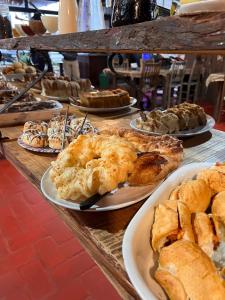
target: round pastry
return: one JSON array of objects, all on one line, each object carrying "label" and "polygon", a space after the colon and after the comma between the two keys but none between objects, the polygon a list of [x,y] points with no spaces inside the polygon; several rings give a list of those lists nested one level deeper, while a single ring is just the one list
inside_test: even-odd
[{"label": "round pastry", "polygon": [[16,70],[15,68],[15,74],[24,74],[27,72],[25,70],[21,68],[17,68]]},{"label": "round pastry", "polygon": [[22,141],[26,144],[35,148],[42,148],[48,146],[48,139],[46,134],[41,133],[38,131],[30,131],[32,132],[27,132],[23,133],[22,137]]},{"label": "round pastry", "polygon": [[65,122],[65,116],[61,115],[59,115],[54,117],[50,120],[49,124],[49,128],[52,128],[63,129]]},{"label": "round pastry", "polygon": [[32,66],[28,66],[24,68],[26,73],[36,74],[36,69]]},{"label": "round pastry", "polygon": [[22,63],[18,62],[14,62],[16,63],[13,63],[12,67],[15,69],[23,69],[23,67]]},{"label": "round pastry", "polygon": [[62,132],[60,135],[58,132],[54,132],[56,133],[52,133],[49,137],[48,135],[49,147],[53,149],[58,150],[62,149]]},{"label": "round pastry", "polygon": [[33,122],[34,121],[29,121],[24,124],[24,128],[23,132],[32,131],[39,131],[41,133],[47,134],[48,126],[48,124],[47,123],[42,121],[41,123]]}]

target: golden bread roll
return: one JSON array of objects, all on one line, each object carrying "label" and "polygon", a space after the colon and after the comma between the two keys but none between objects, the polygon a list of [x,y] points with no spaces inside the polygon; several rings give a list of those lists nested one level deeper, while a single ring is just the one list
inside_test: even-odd
[{"label": "golden bread roll", "polygon": [[213,254],[215,237],[212,224],[210,218],[206,213],[202,212],[199,212],[194,215],[193,225],[196,238],[196,241],[200,248],[211,258]]},{"label": "golden bread roll", "polygon": [[[168,242],[172,240],[177,239],[178,231],[179,231],[178,216],[177,210],[175,210],[176,205],[176,201],[174,204],[173,202],[173,207],[170,206],[172,202],[173,201],[167,201],[163,204],[159,204],[155,211],[154,224],[153,222],[152,231],[152,247],[154,251],[156,251],[160,252],[161,248]],[[167,205],[168,202],[168,207]]]},{"label": "golden bread roll", "polygon": [[12,64],[12,67],[15,69],[23,69],[23,64],[19,62],[16,62]]},{"label": "golden bread roll", "polygon": [[214,223],[215,227],[216,233],[219,239],[219,241],[225,241],[225,191],[217,194],[214,198],[211,209]]},{"label": "golden bread roll", "polygon": [[207,169],[200,172],[199,173],[197,177],[199,179],[200,179],[204,180],[211,189],[213,194],[219,193],[220,192],[225,191],[225,175],[224,168],[219,167],[217,168],[214,167],[214,168]]},{"label": "golden bread roll", "polygon": [[195,242],[194,234],[193,232],[191,220],[191,213],[189,209],[185,203],[179,201],[177,205],[178,209],[179,222],[182,232],[182,237],[184,240],[188,240],[192,242]]},{"label": "golden bread roll", "polygon": [[181,201],[187,205],[191,213],[196,212],[204,212],[208,207],[210,203],[211,197],[211,190],[204,180],[200,179],[196,179],[198,180],[192,180],[185,182],[182,184],[171,194],[170,199],[177,200]]},{"label": "golden bread roll", "polygon": [[170,298],[174,300],[182,299],[201,300],[220,300],[225,299],[225,287],[222,279],[218,274],[216,268],[211,260],[201,249],[198,245],[189,241],[180,240],[167,247],[163,248],[160,253],[159,266],[155,274],[155,278],[164,289]]}]

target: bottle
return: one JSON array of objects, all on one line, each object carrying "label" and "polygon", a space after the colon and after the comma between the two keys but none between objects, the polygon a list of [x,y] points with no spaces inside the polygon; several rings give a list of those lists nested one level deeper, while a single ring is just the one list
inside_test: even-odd
[{"label": "bottle", "polygon": [[12,38],[12,29],[11,25],[9,9],[8,5],[5,4],[1,4],[0,7],[0,39]]},{"label": "bottle", "polygon": [[77,1],[75,0],[60,0],[59,7],[59,21],[58,19],[59,25],[59,32],[60,34],[64,34],[68,33],[77,32],[77,28],[78,10]]},{"label": "bottle", "polygon": [[156,19],[158,13],[156,0],[115,0],[113,8],[112,21],[112,25],[113,27],[131,24],[144,22],[146,21],[150,21]]}]

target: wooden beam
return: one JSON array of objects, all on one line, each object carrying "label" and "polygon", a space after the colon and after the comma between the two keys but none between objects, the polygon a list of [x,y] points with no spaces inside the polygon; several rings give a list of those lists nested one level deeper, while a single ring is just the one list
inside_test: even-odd
[{"label": "wooden beam", "polygon": [[32,48],[55,51],[97,52],[106,53],[110,53],[114,52],[121,53],[141,53],[145,52],[154,53],[175,53],[218,54],[225,54],[225,13],[211,13],[197,16],[187,17],[178,17],[180,16],[162,18],[154,21],[102,30],[51,36],[41,36],[27,37],[14,39],[0,40],[0,49],[15,49],[28,50]]}]

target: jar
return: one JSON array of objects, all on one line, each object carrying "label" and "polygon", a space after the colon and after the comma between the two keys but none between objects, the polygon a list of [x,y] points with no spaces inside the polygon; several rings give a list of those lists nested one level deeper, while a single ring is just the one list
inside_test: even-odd
[{"label": "jar", "polygon": [[12,30],[10,18],[10,14],[8,5],[4,4],[1,4],[0,7],[0,39],[12,38]]},{"label": "jar", "polygon": [[60,0],[59,5],[59,17],[58,21],[59,31],[60,34],[64,34],[68,33],[77,32],[77,28],[78,10],[77,1],[75,0]]}]

